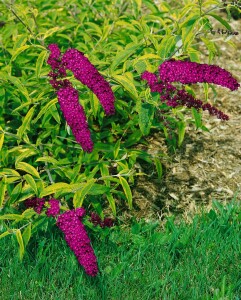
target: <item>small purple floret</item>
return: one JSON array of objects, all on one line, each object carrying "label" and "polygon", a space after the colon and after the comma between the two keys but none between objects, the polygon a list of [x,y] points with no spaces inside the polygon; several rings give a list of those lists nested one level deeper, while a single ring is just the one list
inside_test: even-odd
[{"label": "small purple floret", "polygon": [[28,199],[24,201],[24,204],[26,208],[32,208],[39,214],[40,214],[43,208],[45,203],[45,199],[43,198],[35,198],[31,199]]},{"label": "small purple floret", "polygon": [[59,214],[60,210],[60,204],[59,200],[52,198],[54,199],[50,199],[48,202],[50,206],[47,210],[46,213],[46,214],[49,218],[50,216],[55,217]]},{"label": "small purple floret", "polygon": [[101,225],[99,226],[103,228],[106,227],[113,227],[114,225],[114,220],[111,218],[104,218],[104,220],[102,221],[98,214],[93,212],[92,211],[90,218],[90,222],[95,226]]}]

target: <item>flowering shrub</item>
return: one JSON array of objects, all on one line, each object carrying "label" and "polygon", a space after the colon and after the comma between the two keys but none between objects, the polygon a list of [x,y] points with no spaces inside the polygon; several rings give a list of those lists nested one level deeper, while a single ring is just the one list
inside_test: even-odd
[{"label": "flowering shrub", "polygon": [[[173,6],[162,0],[158,5],[153,0],[113,1],[67,1],[64,6],[58,1],[49,0],[47,6],[45,0],[41,0],[27,5],[24,1],[19,4],[4,2],[0,3],[0,15],[3,20],[0,27],[2,50],[0,57],[0,106],[0,179],[0,238],[12,234],[17,238],[21,259],[32,235],[43,228],[50,230],[55,217],[58,226],[65,236],[67,243],[89,275],[95,276],[98,271],[96,259],[84,226],[83,207],[102,213],[108,207],[115,217],[124,209],[133,209],[132,187],[136,177],[146,175],[137,167],[144,161],[161,181],[163,152],[152,154],[140,149],[137,144],[147,144],[146,137],[155,130],[159,130],[173,150],[182,145],[188,120],[184,117],[192,109],[193,117],[189,118],[196,128],[206,129],[201,120],[202,109],[222,120],[228,120],[228,116],[209,103],[196,99],[194,91],[189,87],[190,94],[184,86],[180,89],[172,83],[190,84],[205,81],[205,96],[208,85],[219,84],[233,91],[240,86],[229,72],[211,64],[216,54],[217,43],[209,33],[213,17],[228,30],[233,30],[226,20],[215,14],[222,5],[199,1],[185,1],[185,5],[178,2]],[[113,226],[112,218],[101,218],[93,212],[89,220],[96,229]],[[209,64],[201,63],[200,42],[207,48]],[[148,81],[149,89],[142,80]],[[159,69],[159,77],[154,74]],[[60,208],[57,198],[61,200]],[[45,197],[51,197],[48,202]]]}]

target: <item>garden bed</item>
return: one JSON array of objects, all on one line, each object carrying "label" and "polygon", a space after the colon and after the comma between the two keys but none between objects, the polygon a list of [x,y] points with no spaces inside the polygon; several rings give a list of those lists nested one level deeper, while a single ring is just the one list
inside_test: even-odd
[{"label": "garden bed", "polygon": [[[137,206],[140,210],[137,214],[138,217],[144,216],[146,218],[161,218],[172,213],[181,214],[187,217],[192,215],[199,210],[204,205],[209,208],[213,199],[218,199],[223,202],[230,201],[233,197],[237,193],[237,199],[241,201],[241,195],[239,192],[241,188],[241,124],[241,114],[240,91],[228,92],[225,88],[219,87],[215,87],[217,94],[216,98],[211,89],[209,94],[210,102],[229,115],[230,121],[221,121],[209,115],[208,113],[203,113],[203,123],[211,132],[198,131],[194,131],[192,127],[187,130],[183,144],[172,157],[172,159],[163,160],[166,171],[161,181],[156,179],[156,176],[149,176],[139,177],[134,192],[134,196]],[[241,29],[240,19],[236,21],[232,19],[230,23],[233,30],[239,32],[239,35],[233,36],[232,40],[236,46],[235,48],[223,41],[227,37],[217,34],[220,55],[215,58],[213,63],[231,72],[240,83],[241,76],[241,43],[240,41]],[[149,145],[147,151],[154,154],[160,151],[167,153],[167,148],[161,134],[157,133],[148,138]],[[202,99],[204,94],[201,84],[196,86],[197,98]],[[208,63],[208,57],[204,51],[202,63]],[[214,22],[213,28],[220,28],[220,24]]]}]

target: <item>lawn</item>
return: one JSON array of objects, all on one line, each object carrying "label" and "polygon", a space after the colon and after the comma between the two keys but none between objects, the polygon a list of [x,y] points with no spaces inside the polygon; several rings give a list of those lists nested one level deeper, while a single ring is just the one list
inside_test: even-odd
[{"label": "lawn", "polygon": [[96,278],[91,278],[86,275],[73,254],[67,246],[59,231],[55,230],[51,233],[46,233],[32,239],[27,248],[27,252],[21,264],[19,260],[15,241],[8,237],[2,240],[0,246],[0,257],[1,283],[0,296],[1,300],[20,299],[51,299],[58,300],[95,299],[132,300],[143,299],[147,300],[162,299],[241,299],[241,267],[240,263],[241,251],[241,237],[240,228],[241,210],[237,203],[233,202],[225,207],[215,202],[212,211],[195,216],[191,224],[182,223],[176,224],[173,217],[167,219],[164,226],[157,222],[153,223],[139,222],[132,221],[131,227],[125,226],[115,226],[106,237],[102,233],[98,237],[92,237],[94,250],[98,258],[100,273]]}]

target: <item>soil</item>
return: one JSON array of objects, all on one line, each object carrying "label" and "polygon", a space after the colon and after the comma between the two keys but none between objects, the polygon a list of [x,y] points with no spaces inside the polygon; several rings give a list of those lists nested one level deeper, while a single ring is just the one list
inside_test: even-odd
[{"label": "soil", "polygon": [[[135,209],[135,215],[137,218],[154,219],[161,219],[165,216],[173,214],[189,219],[203,208],[208,209],[212,207],[212,200],[216,199],[221,202],[226,203],[235,197],[237,202],[241,200],[241,117],[240,87],[237,91],[232,92],[225,88],[215,86],[217,93],[216,97],[210,88],[209,95],[209,102],[230,116],[230,121],[221,121],[205,112],[203,114],[203,123],[211,132],[195,131],[191,127],[187,129],[183,144],[170,159],[163,159],[162,163],[166,169],[161,180],[157,180],[157,176],[141,176],[136,179],[136,184],[133,190],[133,194]],[[223,40],[228,36],[219,34],[209,37],[216,39],[219,49],[219,55],[212,63],[228,70],[241,83],[241,20],[232,20],[229,22],[233,31],[237,31],[240,35],[234,35],[231,40],[236,47],[236,49]],[[167,147],[161,133],[157,133],[148,138],[148,147],[147,152],[152,153],[163,152],[167,154]],[[200,44],[203,54],[201,63],[208,63],[208,57],[204,45]],[[201,83],[196,93],[196,98],[200,99],[204,99],[204,93]],[[220,23],[214,22],[213,29],[224,28]]]}]

